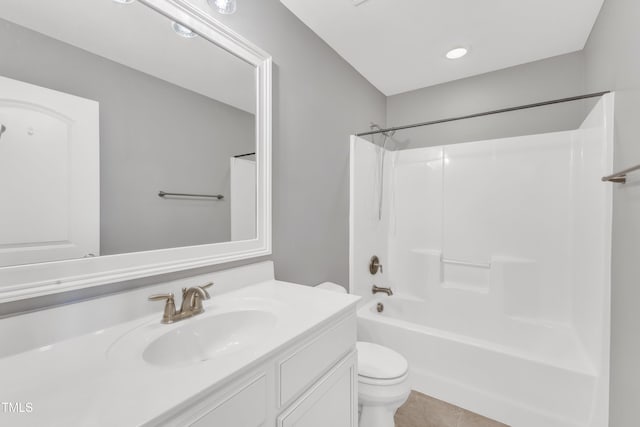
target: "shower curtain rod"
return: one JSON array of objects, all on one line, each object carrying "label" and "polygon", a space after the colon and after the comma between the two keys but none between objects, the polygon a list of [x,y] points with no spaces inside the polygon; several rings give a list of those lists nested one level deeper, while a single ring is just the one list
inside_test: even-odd
[{"label": "shower curtain rod", "polygon": [[564,98],[524,105],[488,111],[484,112],[461,116],[425,122],[376,130],[365,132],[355,134],[360,137],[382,133],[393,132],[400,130],[450,122],[485,116],[498,114],[508,112],[521,110],[579,100],[598,97],[611,93],[611,91],[600,92]]}]

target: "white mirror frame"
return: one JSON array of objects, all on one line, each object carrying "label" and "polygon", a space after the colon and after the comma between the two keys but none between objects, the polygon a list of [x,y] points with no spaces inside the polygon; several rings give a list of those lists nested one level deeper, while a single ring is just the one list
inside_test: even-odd
[{"label": "white mirror frame", "polygon": [[256,67],[256,104],[257,218],[256,239],[105,256],[93,258],[68,260],[6,267],[0,268],[0,303],[13,301],[109,284],[151,276],[267,255],[271,254],[271,114],[272,60],[269,55],[213,18],[210,10],[203,10],[184,0],[137,0],[156,11],[189,27],[201,36]]}]

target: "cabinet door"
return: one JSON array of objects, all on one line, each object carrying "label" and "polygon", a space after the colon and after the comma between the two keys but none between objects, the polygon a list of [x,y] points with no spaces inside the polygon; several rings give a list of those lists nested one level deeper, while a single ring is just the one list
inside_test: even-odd
[{"label": "cabinet door", "polygon": [[280,391],[280,406],[285,407],[327,373],[331,367],[344,358],[346,354],[354,348],[357,335],[357,320],[354,313],[315,337],[290,353],[279,365]]},{"label": "cabinet door", "polygon": [[250,427],[257,427],[264,424],[266,417],[266,411],[267,391],[266,378],[264,375],[251,383],[230,394],[232,395],[212,409],[207,413],[191,424],[191,427],[220,427],[227,426]]},{"label": "cabinet door", "polygon": [[278,417],[277,427],[357,427],[357,376],[356,355],[355,350],[340,362],[326,375],[317,382]]}]

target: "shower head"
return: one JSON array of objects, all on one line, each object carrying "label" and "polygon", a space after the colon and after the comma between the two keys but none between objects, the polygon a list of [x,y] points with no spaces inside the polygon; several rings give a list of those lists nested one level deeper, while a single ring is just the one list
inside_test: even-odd
[{"label": "shower head", "polygon": [[[377,124],[373,122],[370,122],[370,126],[369,126],[372,131],[374,130],[381,131],[383,130],[383,128]],[[393,137],[396,131],[395,130],[393,131],[383,132],[379,132],[386,137]]]}]

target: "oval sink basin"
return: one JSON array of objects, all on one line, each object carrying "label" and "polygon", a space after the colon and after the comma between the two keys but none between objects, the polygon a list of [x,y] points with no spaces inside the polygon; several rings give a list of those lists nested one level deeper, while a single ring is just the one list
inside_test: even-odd
[{"label": "oval sink basin", "polygon": [[169,331],[160,336],[147,345],[142,356],[145,361],[151,364],[165,366],[191,364],[206,361],[221,355],[237,351],[246,347],[251,344],[261,340],[267,332],[275,327],[277,318],[273,313],[255,310],[229,312],[201,318],[196,317],[182,321]]}]

